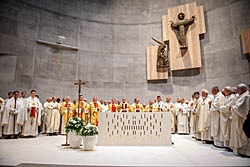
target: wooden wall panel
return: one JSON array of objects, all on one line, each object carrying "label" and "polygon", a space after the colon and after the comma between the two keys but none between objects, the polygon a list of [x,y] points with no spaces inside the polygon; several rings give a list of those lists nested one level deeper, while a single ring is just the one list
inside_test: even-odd
[{"label": "wooden wall panel", "polygon": [[246,29],[241,31],[241,36],[242,44],[243,54],[245,54],[250,53],[250,28]]},{"label": "wooden wall panel", "polygon": [[168,79],[168,68],[158,68],[157,70],[157,56],[158,46],[148,46],[147,49],[147,80],[164,80]]},{"label": "wooden wall panel", "polygon": [[[169,41],[170,55],[169,54],[170,62],[170,67],[172,71],[179,70],[189,69],[194,68],[198,68],[202,67],[201,57],[200,44],[199,35],[202,34],[206,33],[204,14],[204,10],[203,6],[201,6],[197,7],[195,2],[187,4],[168,9],[168,15],[166,15],[162,16],[163,38],[164,42]],[[188,48],[185,52],[180,50],[179,44],[174,31],[171,29],[169,20],[170,21],[174,21],[175,22],[177,21],[177,17],[180,12],[183,12],[185,15],[185,19],[190,19],[193,15],[197,16],[195,21],[189,28],[187,32],[187,44]]]}]

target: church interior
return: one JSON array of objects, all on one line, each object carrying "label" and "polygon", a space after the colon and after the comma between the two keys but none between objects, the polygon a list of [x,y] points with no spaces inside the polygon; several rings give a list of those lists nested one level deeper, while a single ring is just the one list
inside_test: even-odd
[{"label": "church interior", "polygon": [[246,0],[69,0],[0,0],[0,149],[0,166],[123,166],[249,166],[250,162],[250,20],[250,1]]}]

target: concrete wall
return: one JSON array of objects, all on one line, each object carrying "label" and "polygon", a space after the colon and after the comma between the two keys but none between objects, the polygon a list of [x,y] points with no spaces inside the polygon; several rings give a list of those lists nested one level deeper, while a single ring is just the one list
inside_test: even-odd
[{"label": "concrete wall", "polygon": [[[168,8],[191,2],[187,0],[180,0],[176,1],[168,0],[69,0],[0,0],[0,53],[7,53],[12,55],[0,55],[0,96],[6,97],[7,92],[16,89],[29,91],[36,88],[43,102],[46,97],[54,95],[60,97],[66,96],[77,97],[77,87],[72,84],[79,79],[88,82],[83,88],[84,96],[89,100],[94,96],[107,100],[113,97],[120,99],[125,96],[132,102],[133,97],[140,97],[144,103],[158,95],[165,97],[170,96],[174,98],[178,96],[189,98],[192,92],[206,88],[210,90],[211,84],[217,84],[221,87],[228,85],[235,85],[242,82],[250,84],[250,66],[246,55],[242,55],[240,35],[240,30],[250,27],[250,2],[246,0],[235,1],[231,0],[197,0],[197,5],[204,5],[207,31],[204,38],[201,42],[203,68],[199,71],[195,70],[171,73],[167,83],[148,83],[146,79],[146,47],[153,44],[151,36],[162,39],[161,16],[166,13]],[[79,51],[58,50],[36,43],[37,39],[52,41],[56,40],[57,35],[63,35],[68,38],[63,43],[79,47]]]}]

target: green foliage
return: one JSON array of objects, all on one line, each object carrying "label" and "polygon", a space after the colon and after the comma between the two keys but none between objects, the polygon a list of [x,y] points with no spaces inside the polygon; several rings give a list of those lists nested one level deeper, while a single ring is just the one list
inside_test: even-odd
[{"label": "green foliage", "polygon": [[70,132],[74,131],[76,132],[82,136],[93,136],[98,134],[98,128],[96,126],[89,123],[87,125],[84,121],[84,120],[78,117],[72,117],[69,121],[68,119],[67,126],[65,128],[67,133]]},{"label": "green foliage", "polygon": [[98,128],[96,126],[89,123],[90,124],[86,124],[85,127],[84,125],[80,131],[80,135],[83,136],[93,136],[98,134]]},{"label": "green foliage", "polygon": [[68,119],[67,126],[65,128],[67,133],[69,132],[76,131],[78,133],[81,131],[82,127],[86,126],[86,125],[83,119],[78,117],[72,117],[69,121]]}]

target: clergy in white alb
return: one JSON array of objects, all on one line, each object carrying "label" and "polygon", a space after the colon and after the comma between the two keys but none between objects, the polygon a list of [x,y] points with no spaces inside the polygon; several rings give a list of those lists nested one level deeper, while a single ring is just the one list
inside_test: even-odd
[{"label": "clergy in white alb", "polygon": [[37,91],[33,90],[31,92],[31,96],[27,98],[26,111],[26,117],[25,124],[23,130],[23,136],[28,136],[35,137],[38,133],[38,126],[40,123],[40,119],[39,119],[41,115],[39,105],[39,100],[36,96],[35,98],[36,92]]},{"label": "clergy in white alb", "polygon": [[232,122],[230,140],[230,148],[232,148],[235,153],[238,153],[243,155],[250,156],[250,141],[245,134],[243,130],[243,124],[246,119],[246,118],[250,111],[250,95],[248,90],[247,92],[247,86],[244,84],[239,84],[237,87],[237,91],[239,95],[239,97],[237,100],[235,105],[233,105],[232,110]]},{"label": "clergy in white alb", "polygon": [[214,145],[218,147],[222,147],[224,146],[223,141],[221,126],[222,121],[221,120],[221,116],[220,107],[224,105],[225,101],[226,100],[224,95],[219,91],[219,87],[217,86],[213,86],[211,91],[214,96],[214,99],[211,105],[211,136],[213,137]]},{"label": "clergy in white alb", "polygon": [[47,133],[47,116],[48,110],[47,112],[48,108],[49,103],[53,100],[51,98],[47,98],[46,101],[43,106],[44,110],[42,114],[42,133]]},{"label": "clergy in white alb", "polygon": [[23,133],[24,124],[26,123],[25,120],[28,120],[26,119],[27,115],[26,110],[27,100],[26,95],[26,91],[23,91],[21,94],[21,98],[19,99],[21,99],[23,103],[23,107],[22,114],[23,114],[22,118],[24,119],[24,122],[22,126],[21,127],[21,136]]},{"label": "clergy in white alb", "polygon": [[231,126],[231,119],[232,111],[231,111],[233,104],[234,106],[236,101],[236,97],[233,93],[233,91],[232,87],[228,86],[227,85],[224,89],[224,92],[226,96],[226,100],[223,106],[222,105],[220,109],[221,111],[221,122],[222,128],[221,126],[223,141],[224,147],[229,147],[230,136]]},{"label": "clergy in white alb", "polygon": [[47,107],[45,111],[46,111],[46,126],[47,128],[46,133],[50,133],[49,134],[53,133],[54,119],[53,110],[53,106],[52,97],[51,100],[47,105]]},{"label": "clergy in white alb", "polygon": [[108,105],[107,101],[104,101],[104,104],[102,106],[102,112],[108,112]]},{"label": "clergy in white alb", "polygon": [[180,98],[180,102],[177,107],[178,112],[177,119],[177,130],[179,134],[187,134],[189,133],[188,122],[188,118],[189,108],[187,104],[185,103],[184,102],[184,98]]},{"label": "clergy in white alb", "polygon": [[157,100],[154,104],[154,107],[156,112],[165,112],[165,104],[162,100],[160,96],[157,96]]},{"label": "clergy in white alb", "polygon": [[202,99],[200,96],[199,92],[194,92],[194,100],[193,105],[191,109],[191,131],[195,138],[197,139],[201,139],[201,135],[199,131],[199,118],[200,110]]},{"label": "clergy in white alb", "polygon": [[0,139],[2,136],[2,118],[5,105],[5,100],[4,99],[0,97]]},{"label": "clergy in white alb", "polygon": [[169,97],[168,97],[167,96],[165,106],[165,110],[166,112],[170,112],[171,114],[171,132],[174,133],[176,132],[176,116],[175,107],[174,103],[171,102],[171,98]]},{"label": "clergy in white alb", "polygon": [[24,123],[23,114],[18,114],[23,112],[23,103],[21,99],[19,97],[19,92],[17,91],[14,92],[14,97],[13,97],[9,100],[8,100],[4,110],[2,124],[4,126],[3,129],[3,134],[6,135],[17,135],[21,130],[21,126]]},{"label": "clergy in white alb", "polygon": [[199,123],[199,128],[198,126],[199,131],[201,134],[201,140],[205,142],[206,141],[212,141],[211,134],[211,129],[210,131],[211,124],[209,112],[210,112],[210,107],[209,103],[211,103],[211,100],[208,95],[210,95],[209,94],[208,90],[204,89],[202,91],[202,98],[200,110]]},{"label": "clergy in white alb", "polygon": [[54,97],[56,96],[52,97],[52,112],[51,121],[52,133],[57,133],[59,132],[60,120],[60,106],[58,102],[56,101],[56,97]]}]

